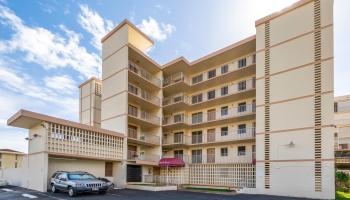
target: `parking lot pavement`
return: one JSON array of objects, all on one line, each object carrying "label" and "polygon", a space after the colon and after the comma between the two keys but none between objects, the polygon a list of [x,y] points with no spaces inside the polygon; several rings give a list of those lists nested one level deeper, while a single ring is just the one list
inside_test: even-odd
[{"label": "parking lot pavement", "polygon": [[174,191],[154,192],[134,190],[122,189],[117,190],[113,190],[109,192],[105,195],[93,194],[83,194],[76,196],[78,197],[71,198],[65,193],[44,193],[26,189],[18,187],[9,186],[7,187],[0,187],[0,200],[26,200],[30,199],[47,200],[64,200],[73,199],[110,200],[155,200],[153,199],[162,200],[208,200],[206,199],[215,200],[252,200],[250,199],[259,200],[303,200],[300,198],[293,198],[273,196],[259,195],[236,194],[234,195],[214,194],[196,192],[184,191]]}]

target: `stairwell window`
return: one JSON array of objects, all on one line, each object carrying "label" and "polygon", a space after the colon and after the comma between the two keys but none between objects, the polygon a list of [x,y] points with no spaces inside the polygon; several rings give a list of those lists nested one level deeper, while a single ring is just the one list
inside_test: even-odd
[{"label": "stairwell window", "polygon": [[207,95],[207,99],[210,100],[215,98],[215,90],[210,90],[212,91],[208,91]]},{"label": "stairwell window", "polygon": [[225,116],[228,115],[228,106],[223,106],[225,107],[221,107],[221,116]]},{"label": "stairwell window", "polygon": [[246,58],[244,58],[238,61],[238,68],[242,68],[246,66]]},{"label": "stairwell window", "polygon": [[224,74],[228,72],[228,65],[226,64],[222,66],[221,69],[221,74]]},{"label": "stairwell window", "polygon": [[245,156],[246,154],[246,147],[244,146],[238,146],[238,156]]},{"label": "stairwell window", "polygon": [[227,95],[228,93],[228,86],[225,86],[221,88],[221,96]]},{"label": "stairwell window", "polygon": [[228,134],[228,127],[221,127],[221,136],[227,136]]},{"label": "stairwell window", "polygon": [[216,69],[215,69],[208,71],[208,79],[210,79],[216,77]]},{"label": "stairwell window", "polygon": [[221,156],[224,157],[228,156],[228,149],[226,146],[225,148],[221,148]]},{"label": "stairwell window", "polygon": [[192,78],[192,84],[195,84],[203,81],[203,74],[199,74],[201,75],[198,75]]}]

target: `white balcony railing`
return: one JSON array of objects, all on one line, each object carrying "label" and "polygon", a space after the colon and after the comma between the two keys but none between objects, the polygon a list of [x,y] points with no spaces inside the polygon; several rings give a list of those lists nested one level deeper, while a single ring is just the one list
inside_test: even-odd
[{"label": "white balcony railing", "polygon": [[133,72],[134,73],[143,78],[152,83],[158,87],[161,87],[161,80],[156,77],[141,67],[131,61],[129,61],[129,71]]},{"label": "white balcony railing", "polygon": [[234,155],[232,155],[228,154],[228,155],[224,157],[220,156],[211,155],[204,157],[206,156],[200,155],[194,155],[190,156],[190,160],[189,164],[195,164],[212,163],[221,164],[240,163],[251,163],[255,162],[255,153],[253,152],[243,151],[245,152],[238,152]]},{"label": "white balcony railing", "polygon": [[180,123],[188,123],[188,117],[184,114],[175,114],[177,115],[169,116],[164,116],[163,119],[163,125],[179,124]]},{"label": "white balcony railing", "polygon": [[139,88],[133,85],[129,84],[128,90],[129,92],[130,93],[154,104],[158,106],[160,106],[160,98],[157,97],[153,95],[147,91]]},{"label": "white balcony railing", "polygon": [[146,133],[144,133],[138,134],[136,130],[128,128],[128,138],[137,140],[142,141],[147,143],[156,144],[160,145],[160,137],[158,136]]},{"label": "white balcony railing", "polygon": [[163,106],[166,106],[181,102],[191,105],[193,105],[203,103],[224,97],[236,94],[253,89],[256,87],[255,80],[255,78],[253,78],[248,80],[233,84],[229,86],[228,87],[226,92],[221,91],[221,88],[217,88],[213,91],[215,91],[215,95],[212,99],[208,99],[207,93],[202,93],[202,101],[192,102],[190,97],[184,94],[183,93],[164,98],[163,101]]},{"label": "white balcony railing", "polygon": [[153,154],[145,152],[140,152],[129,150],[128,149],[127,159],[130,160],[140,160],[145,161],[158,162],[160,158],[160,155]]},{"label": "white balcony railing", "polygon": [[165,137],[163,137],[162,142],[163,145],[179,145],[181,144],[186,145],[191,143],[191,137],[181,134],[177,134],[179,135],[168,135]]},{"label": "white balcony railing", "polygon": [[156,125],[160,125],[160,119],[159,117],[149,113],[145,111],[139,110],[129,106],[128,113],[128,115],[142,120],[148,122],[149,122]]},{"label": "white balcony railing", "polygon": [[176,73],[164,78],[163,83],[163,87],[174,84],[179,82],[183,82],[189,84],[189,80],[187,76],[185,76],[183,72],[179,72],[177,73]]}]

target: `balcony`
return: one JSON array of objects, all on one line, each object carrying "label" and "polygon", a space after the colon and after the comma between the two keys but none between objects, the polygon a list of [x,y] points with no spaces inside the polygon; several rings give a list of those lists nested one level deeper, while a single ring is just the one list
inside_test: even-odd
[{"label": "balcony", "polygon": [[183,93],[181,93],[179,94],[164,98],[162,102],[163,108],[163,110],[171,113],[172,112],[179,110],[184,110],[190,104],[190,100],[188,96]]},{"label": "balcony", "polygon": [[223,164],[242,163],[255,163],[255,152],[248,152],[244,151],[246,152],[239,152],[235,155],[234,156],[229,154],[226,156],[225,157],[221,156],[215,156],[214,154],[210,154],[205,157],[202,155],[194,155],[190,156],[189,162],[187,163],[192,164],[204,164],[208,163]]},{"label": "balcony", "polygon": [[175,114],[177,115],[168,116],[164,116],[163,119],[162,123],[163,127],[171,129],[171,128],[175,128],[178,129],[184,128],[188,126],[188,117],[184,114]]},{"label": "balcony", "polygon": [[159,108],[161,106],[160,103],[160,98],[157,97],[153,95],[149,92],[140,88],[137,87],[131,84],[129,84],[128,87],[129,96],[128,97],[130,101],[135,103],[143,107],[153,109]]},{"label": "balcony", "polygon": [[191,139],[190,137],[183,134],[176,135],[172,135],[168,134],[170,136],[164,137],[163,136],[162,144],[164,148],[182,147],[190,144],[191,143]]},{"label": "balcony", "polygon": [[230,122],[242,120],[249,120],[254,119],[255,111],[255,104],[246,104],[246,105],[230,108],[229,108],[225,110],[215,111],[204,113],[199,114],[195,116],[193,115],[190,117],[189,121],[192,127],[199,127],[201,126],[210,124],[211,125],[217,125],[223,122],[225,122],[230,121]]},{"label": "balcony", "polygon": [[144,69],[131,61],[129,61],[129,81],[137,83],[139,83],[139,85],[143,85],[146,88],[151,91],[155,90],[159,90],[161,86],[161,80]]},{"label": "balcony", "polygon": [[189,90],[189,80],[187,76],[182,72],[179,72],[177,73],[164,78],[163,83],[163,91],[164,95],[169,96],[167,95],[186,91],[188,88]]},{"label": "balcony", "polygon": [[128,141],[133,143],[142,145],[147,146],[156,146],[160,145],[160,137],[155,135],[147,134],[149,133],[138,134],[136,130],[128,128]]},{"label": "balcony", "polygon": [[129,122],[141,125],[147,128],[160,126],[160,118],[156,116],[145,111],[136,109],[137,108],[129,105],[128,111],[129,121]]},{"label": "balcony", "polygon": [[228,144],[238,143],[244,141],[254,140],[255,138],[255,129],[253,126],[252,128],[240,129],[238,129],[234,131],[225,132],[221,132],[215,133],[217,132],[207,133],[200,136],[192,136],[192,139],[190,145],[193,146],[203,146],[215,144],[223,144],[230,143]]},{"label": "balcony", "polygon": [[128,149],[127,160],[129,161],[133,161],[137,163],[138,164],[148,165],[152,165],[157,166],[160,158],[160,156],[155,154],[151,154],[146,152],[140,152],[129,150]]}]

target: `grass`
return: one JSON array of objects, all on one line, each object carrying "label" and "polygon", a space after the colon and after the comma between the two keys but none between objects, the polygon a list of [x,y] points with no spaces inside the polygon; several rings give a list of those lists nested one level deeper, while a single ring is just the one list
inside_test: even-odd
[{"label": "grass", "polygon": [[348,192],[349,193],[338,191],[336,193],[336,200],[346,200],[350,199],[350,193]]}]

